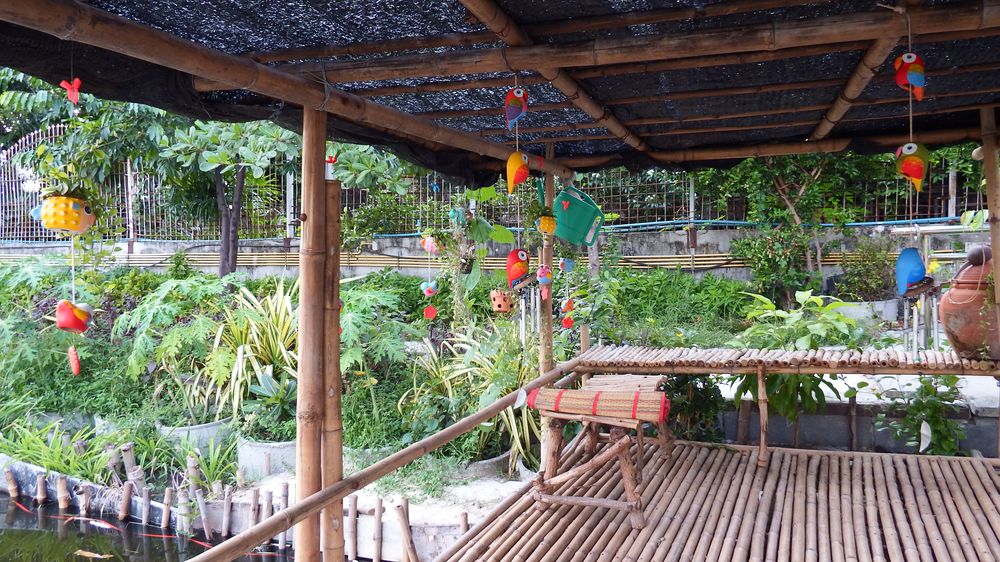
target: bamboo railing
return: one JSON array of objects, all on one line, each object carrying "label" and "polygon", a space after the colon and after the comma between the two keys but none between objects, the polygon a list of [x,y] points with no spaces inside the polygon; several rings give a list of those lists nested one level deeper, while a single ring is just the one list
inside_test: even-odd
[{"label": "bamboo railing", "polygon": [[575,369],[580,359],[573,359],[551,370],[517,390],[506,395],[491,405],[420,441],[320,491],[292,506],[281,510],[254,526],[190,560],[189,562],[227,562],[246,554],[254,548],[301,521],[318,514],[325,508],[341,501],[345,497],[463,435],[496,416],[505,409],[515,404],[520,393],[554,383],[563,384],[573,377],[560,379]]}]

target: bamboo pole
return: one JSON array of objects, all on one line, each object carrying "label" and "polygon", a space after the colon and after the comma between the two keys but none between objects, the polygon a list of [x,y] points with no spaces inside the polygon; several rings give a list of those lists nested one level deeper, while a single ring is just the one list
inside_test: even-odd
[{"label": "bamboo pole", "polygon": [[223,497],[223,503],[222,526],[221,533],[223,538],[226,538],[230,536],[231,528],[232,506],[233,489],[231,485],[227,485],[224,490]]},{"label": "bamboo pole", "polygon": [[[952,555],[948,553],[946,534],[940,528],[935,519],[924,484],[918,470],[914,469],[902,458],[896,457],[891,460],[897,472],[897,479],[900,483],[908,514],[919,542],[922,531],[926,534],[926,546],[933,551],[933,556],[940,560],[949,559]],[[915,529],[920,526],[920,530]]]},{"label": "bamboo pole", "polygon": [[165,529],[169,528],[171,521],[171,506],[173,502],[174,489],[169,487],[165,489],[164,494],[163,505],[160,525],[161,529]]},{"label": "bamboo pole", "polygon": [[47,481],[44,473],[39,473],[36,477],[36,488],[35,503],[40,506],[46,502],[47,498]]},{"label": "bamboo pole", "polygon": [[119,504],[118,517],[119,521],[126,521],[128,518],[130,513],[131,501],[134,486],[130,482],[126,482],[122,487],[120,503]]},{"label": "bamboo pole", "polygon": [[[282,483],[279,510],[285,510],[289,505],[289,484],[287,481]],[[278,536],[278,548],[280,552],[284,552],[287,548],[288,544],[288,532],[286,530],[280,532]],[[228,536],[228,528],[226,531],[226,536]]]},{"label": "bamboo pole", "polygon": [[68,487],[68,480],[66,475],[58,475],[56,484],[57,492],[57,497],[58,507],[61,512],[69,508],[71,500],[70,493]]},{"label": "bamboo pole", "polygon": [[142,487],[141,519],[140,520],[143,526],[147,526],[149,525],[151,510],[151,496],[149,487]]},{"label": "bamboo pole", "polygon": [[382,562],[382,538],[383,532],[382,527],[383,523],[382,521],[384,509],[383,508],[383,501],[381,497],[376,497],[374,520],[373,543],[373,562]]},{"label": "bamboo pole", "polygon": [[[236,89],[247,89],[263,95],[332,113],[348,121],[369,126],[383,132],[392,132],[398,136],[427,140],[505,161],[513,151],[506,147],[480,138],[474,134],[463,132],[368,101],[358,96],[329,87],[325,87],[306,77],[296,76],[256,62],[249,57],[232,55],[187,41],[159,30],[81,3],[56,0],[25,0],[20,2],[0,4],[0,19],[64,39],[98,47],[201,77],[222,82]],[[533,162],[529,166],[569,178],[573,176],[573,171],[552,161]]]},{"label": "bamboo pole", "polygon": [[358,539],[357,535],[358,529],[358,499],[357,495],[353,494],[348,496],[349,506],[349,511],[347,523],[347,531],[345,535],[347,542],[346,546],[347,552],[347,560],[352,561],[356,560],[358,555]]},{"label": "bamboo pole", "polygon": [[768,401],[766,383],[766,374],[765,367],[762,365],[758,367],[757,375],[759,422],[760,426],[758,464],[763,467],[767,465],[768,461],[767,443],[768,423]]},{"label": "bamboo pole", "polygon": [[[301,72],[323,72],[329,81],[355,82],[435,76],[530,70],[546,66],[569,67],[589,67],[657,60],[670,60],[688,57],[782,49],[860,40],[874,40],[891,35],[906,35],[906,19],[900,14],[882,10],[799,20],[770,22],[765,24],[636,37],[604,38],[565,45],[549,44],[450,52],[436,56],[433,64],[429,64],[425,55],[405,55],[372,60],[286,64],[279,68]],[[927,33],[951,32],[997,27],[1000,17],[992,0],[982,0],[959,8],[923,7],[907,9],[910,25]]]},{"label": "bamboo pole", "polygon": [[403,548],[406,555],[407,562],[420,562],[414,544],[407,512],[403,505],[396,505],[396,510],[402,536]]},{"label": "bamboo pole", "polygon": [[257,525],[260,520],[259,516],[260,510],[259,496],[260,492],[259,488],[254,488],[250,490],[248,518],[248,527],[253,527]]},{"label": "bamboo pole", "polygon": [[[998,143],[995,110],[991,108],[985,108],[980,111],[980,121],[982,137],[984,179],[986,186],[991,247],[1000,249],[1000,168],[998,168]],[[994,285],[994,312],[996,319],[1000,321],[1000,303],[997,299],[1000,294],[1000,288]],[[1000,279],[1000,259],[993,260],[992,274],[994,279]],[[998,424],[998,447],[997,456],[1000,457],[1000,424]]]},{"label": "bamboo pole", "polygon": [[20,495],[20,491],[16,477],[12,469],[8,467],[4,470],[8,495],[13,499],[17,499]]},{"label": "bamboo pole", "polygon": [[[327,114],[310,108],[304,110],[303,123],[302,178],[302,237],[300,249],[299,366],[298,371],[297,404],[296,492],[300,503],[322,489],[324,470],[324,450],[320,437],[324,427],[325,346],[329,343],[325,335],[325,312],[327,244],[327,218],[324,172],[326,152],[325,143]],[[299,562],[320,562],[320,516],[310,516],[295,529],[296,557]],[[269,533],[262,539],[271,537],[275,533]]]},{"label": "bamboo pole", "polygon": [[[327,487],[343,479],[343,425],[341,413],[342,386],[340,367],[340,314],[339,295],[340,273],[340,246],[341,186],[340,181],[325,181],[325,225],[326,249],[324,293],[324,363],[323,380],[325,401],[322,434],[322,487]],[[332,505],[321,516],[324,558],[339,560],[344,557],[345,543],[342,505]]]},{"label": "bamboo pole", "polygon": [[[540,335],[539,340],[540,352],[539,363],[541,373],[545,373],[553,367],[553,297],[551,293],[549,299],[541,299],[540,322]],[[553,270],[553,234],[542,234],[543,242],[542,246],[541,263]],[[551,210],[555,197],[555,183],[553,174],[546,174],[544,178],[544,205]],[[554,145],[546,145],[546,159],[554,159]],[[492,5],[492,0],[481,0]],[[471,0],[462,0],[468,6]]]}]

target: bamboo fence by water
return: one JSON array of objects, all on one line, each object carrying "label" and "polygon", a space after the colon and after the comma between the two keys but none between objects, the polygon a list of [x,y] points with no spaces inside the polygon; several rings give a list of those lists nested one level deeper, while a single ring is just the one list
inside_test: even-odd
[{"label": "bamboo fence by water", "polygon": [[[661,459],[653,442],[645,444],[643,478],[639,490],[647,526],[633,530],[624,512],[593,506],[550,505],[543,511],[528,494],[478,525],[460,541],[461,547],[444,553],[439,562],[532,562],[761,561],[984,561],[1000,559],[1000,460],[990,459],[771,449],[766,467],[758,465],[758,448],[678,442],[668,458]],[[555,493],[623,501],[623,486],[613,462],[562,485]],[[563,458],[562,464],[573,467],[589,459],[578,445]]]}]

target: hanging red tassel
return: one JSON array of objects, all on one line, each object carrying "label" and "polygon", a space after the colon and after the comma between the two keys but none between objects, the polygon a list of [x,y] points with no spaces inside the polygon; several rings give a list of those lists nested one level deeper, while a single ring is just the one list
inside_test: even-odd
[{"label": "hanging red tassel", "polygon": [[78,352],[74,346],[69,346],[67,353],[68,360],[72,374],[76,376],[80,375],[81,371],[81,364]]}]

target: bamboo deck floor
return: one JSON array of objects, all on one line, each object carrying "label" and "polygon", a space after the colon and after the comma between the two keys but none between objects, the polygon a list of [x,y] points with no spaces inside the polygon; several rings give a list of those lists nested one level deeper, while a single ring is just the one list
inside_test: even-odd
[{"label": "bamboo deck floor", "polygon": [[[911,561],[1000,561],[1000,465],[996,459],[981,459],[770,448],[768,466],[758,468],[756,448],[678,442],[669,458],[661,459],[656,443],[646,443],[641,493],[646,527],[633,531],[624,512],[595,507],[552,505],[543,511],[526,495],[494,519],[472,529],[457,552],[438,559],[443,562],[540,562],[751,561],[884,562]],[[556,493],[622,499],[623,489],[616,461],[562,486]],[[579,445],[563,456],[563,467],[586,461]]]}]

